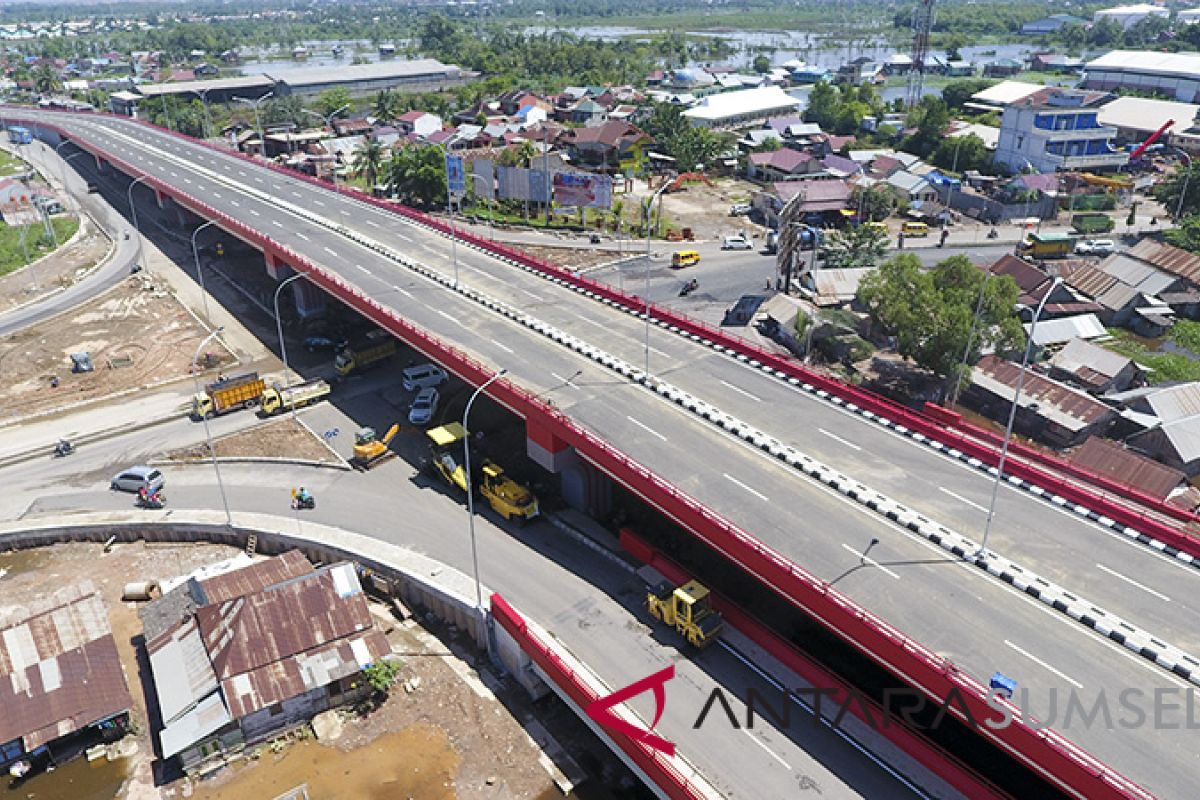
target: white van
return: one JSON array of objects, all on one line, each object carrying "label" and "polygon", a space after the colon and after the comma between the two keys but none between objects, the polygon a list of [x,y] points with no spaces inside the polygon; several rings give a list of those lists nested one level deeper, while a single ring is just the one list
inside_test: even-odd
[{"label": "white van", "polygon": [[403,370],[403,386],[406,391],[413,391],[419,389],[438,387],[448,379],[447,373],[440,367],[431,363],[409,367]]}]

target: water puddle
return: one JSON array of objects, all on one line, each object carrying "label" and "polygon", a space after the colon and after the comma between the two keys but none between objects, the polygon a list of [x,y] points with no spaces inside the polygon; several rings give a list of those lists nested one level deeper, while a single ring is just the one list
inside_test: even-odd
[{"label": "water puddle", "polygon": [[57,768],[54,772],[39,774],[17,784],[5,775],[0,786],[0,800],[87,800],[112,800],[126,777],[129,763],[128,759],[120,759],[111,762],[104,758],[88,764],[85,758],[79,758]]}]

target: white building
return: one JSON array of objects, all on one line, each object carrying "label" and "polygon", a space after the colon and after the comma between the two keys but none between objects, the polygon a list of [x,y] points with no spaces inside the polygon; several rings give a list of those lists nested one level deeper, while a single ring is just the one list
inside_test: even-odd
[{"label": "white building", "polygon": [[1141,92],[1161,94],[1185,103],[1197,102],[1200,97],[1200,54],[1115,50],[1085,64],[1082,87],[1101,90],[1134,89]]},{"label": "white building", "polygon": [[1086,170],[1113,169],[1128,162],[1128,154],[1115,149],[1112,142],[1117,133],[1115,128],[1103,125],[1098,120],[1100,105],[1109,96],[1103,92],[1092,92],[1048,87],[1005,108],[995,158],[996,163],[1014,172],[1031,167],[1040,173],[1052,173],[1059,169]]},{"label": "white building", "polygon": [[776,86],[758,88],[706,96],[694,107],[682,113],[695,125],[715,129],[745,128],[764,122],[770,118],[797,112],[802,103]]},{"label": "white building", "polygon": [[1123,29],[1127,30],[1143,20],[1152,17],[1159,17],[1166,19],[1169,15],[1169,10],[1159,6],[1148,4],[1139,4],[1135,5],[1117,7],[1096,11],[1092,22],[1100,22],[1104,20],[1111,20],[1121,25]]},{"label": "white building", "polygon": [[1200,8],[1195,9],[1181,10],[1177,16],[1177,21],[1182,24],[1192,24],[1200,21]]}]

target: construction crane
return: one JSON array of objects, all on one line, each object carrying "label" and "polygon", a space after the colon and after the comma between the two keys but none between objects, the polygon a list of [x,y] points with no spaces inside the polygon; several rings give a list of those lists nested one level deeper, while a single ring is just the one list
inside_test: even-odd
[{"label": "construction crane", "polygon": [[920,103],[923,95],[923,81],[928,55],[930,34],[934,19],[934,0],[919,0],[914,10],[912,27],[914,32],[906,99],[906,107],[910,109]]}]

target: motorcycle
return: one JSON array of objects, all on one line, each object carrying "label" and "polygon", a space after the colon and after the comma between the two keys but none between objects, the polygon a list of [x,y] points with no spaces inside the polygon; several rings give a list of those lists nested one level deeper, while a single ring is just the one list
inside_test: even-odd
[{"label": "motorcycle", "polygon": [[304,496],[306,497],[297,496],[292,499],[292,508],[295,510],[311,510],[315,509],[315,498],[311,495]]},{"label": "motorcycle", "polygon": [[685,283],[679,292],[679,297],[685,297],[689,295],[698,288],[698,281],[694,278]]},{"label": "motorcycle", "polygon": [[137,505],[142,508],[157,510],[165,507],[166,501],[165,495],[160,491],[153,494],[139,493],[137,500]]},{"label": "motorcycle", "polygon": [[992,227],[987,234],[987,239],[994,239],[998,238],[998,232],[996,228]]},{"label": "motorcycle", "polygon": [[74,445],[70,442],[66,440],[61,440],[55,445],[54,452],[54,457],[65,457],[74,453],[75,449]]}]

